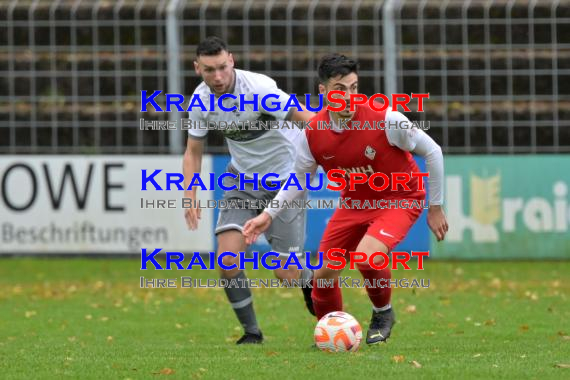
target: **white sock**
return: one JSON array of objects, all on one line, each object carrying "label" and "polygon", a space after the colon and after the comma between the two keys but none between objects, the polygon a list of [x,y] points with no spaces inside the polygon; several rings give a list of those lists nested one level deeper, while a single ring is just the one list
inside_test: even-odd
[{"label": "white sock", "polygon": [[374,312],[379,312],[386,311],[392,308],[390,303],[382,307],[378,308],[374,306],[372,306]]}]

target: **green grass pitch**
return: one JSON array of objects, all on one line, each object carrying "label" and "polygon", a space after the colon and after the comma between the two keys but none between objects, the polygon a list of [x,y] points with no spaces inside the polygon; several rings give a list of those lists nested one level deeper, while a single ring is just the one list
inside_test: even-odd
[{"label": "green grass pitch", "polygon": [[[139,261],[132,259],[0,259],[0,379],[45,379],[58,378],[107,379],[258,379],[277,378],[281,379],[416,378],[513,378],[558,379],[570,377],[570,262],[540,263],[447,263],[427,261],[424,271],[394,271],[394,278],[430,278],[430,289],[394,289],[393,301],[398,320],[389,343],[371,347],[364,345],[357,353],[329,354],[310,348],[315,321],[305,310],[300,289],[254,289],[254,302],[266,342],[261,346],[242,347],[234,344],[241,331],[221,289],[139,289],[139,277],[176,278],[187,275],[204,278],[218,278],[214,271],[139,271]],[[358,319],[366,332],[370,316],[370,305],[363,289],[343,289],[345,310]],[[250,278],[272,278],[270,271],[250,271]],[[344,271],[343,275],[361,278],[357,271]]]}]

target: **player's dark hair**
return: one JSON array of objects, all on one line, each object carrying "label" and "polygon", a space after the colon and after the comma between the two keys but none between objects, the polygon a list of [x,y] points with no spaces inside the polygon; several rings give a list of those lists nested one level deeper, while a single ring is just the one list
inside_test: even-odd
[{"label": "player's dark hair", "polygon": [[333,78],[339,75],[343,77],[351,73],[357,73],[358,69],[358,63],[354,60],[343,55],[334,53],[335,54],[330,54],[323,57],[321,59],[318,66],[318,74],[320,82],[323,83],[327,82],[331,78]]},{"label": "player's dark hair", "polygon": [[214,36],[210,36],[200,42],[196,49],[196,57],[202,56],[211,56],[216,55],[223,51],[228,51],[227,45],[224,40],[218,37]]}]

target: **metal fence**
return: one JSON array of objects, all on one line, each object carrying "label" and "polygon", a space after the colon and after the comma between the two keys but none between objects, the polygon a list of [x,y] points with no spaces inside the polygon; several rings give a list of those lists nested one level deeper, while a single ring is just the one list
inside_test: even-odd
[{"label": "metal fence", "polygon": [[[361,61],[360,86],[363,93],[430,92],[424,113],[410,113],[410,119],[430,121],[429,133],[449,153],[557,153],[570,151],[570,1],[377,1],[271,0],[265,1],[103,0],[15,1],[0,1],[0,153],[180,153],[184,145],[184,131],[139,131],[139,118],[162,120],[183,115],[159,113],[140,113],[140,91],[157,89],[190,95],[199,82],[193,70],[194,46],[207,35],[218,35],[227,40],[240,68],[262,72],[273,77],[286,92],[316,94],[315,68],[320,55],[333,51],[349,54]],[[220,134],[209,133],[208,152],[226,152]]]}]

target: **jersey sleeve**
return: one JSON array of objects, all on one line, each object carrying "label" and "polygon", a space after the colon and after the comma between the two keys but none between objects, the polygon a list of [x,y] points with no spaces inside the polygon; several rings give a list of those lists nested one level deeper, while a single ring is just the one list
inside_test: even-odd
[{"label": "jersey sleeve", "polygon": [[[261,113],[275,117],[276,120],[291,120],[291,116],[295,108],[296,107],[292,107],[286,111],[283,110],[288,101],[289,101],[290,95],[286,93],[278,87],[276,81],[264,75],[260,75],[260,76],[255,93],[257,93],[259,97],[259,109]],[[264,97],[270,95],[265,102],[262,101]],[[267,110],[264,108],[275,108],[275,110]]]},{"label": "jersey sleeve", "polygon": [[[416,128],[412,128],[404,129],[396,127],[386,129],[386,134],[390,145],[396,146],[403,150],[415,153],[423,157],[426,161],[426,166],[429,173],[428,183],[429,185],[429,205],[439,205],[443,204],[444,165],[442,151],[439,145],[428,135],[423,130]],[[386,113],[386,121],[389,125],[410,125],[408,118],[401,113],[396,111],[391,111]]]},{"label": "jersey sleeve", "polygon": [[310,173],[310,177],[313,178],[316,172],[318,166],[310,150],[305,132],[299,139],[299,143],[297,149],[297,155],[294,168],[295,173],[303,190],[300,190],[296,187],[291,187],[286,190],[282,188],[278,193],[274,199],[278,202],[279,207],[267,207],[264,211],[268,213],[273,219],[283,210],[284,201],[290,202],[303,194],[306,189],[306,177],[305,173]]},{"label": "jersey sleeve", "polygon": [[196,139],[204,139],[208,133],[208,129],[204,127],[200,129],[200,126],[204,126],[206,121],[201,110],[197,107],[192,107],[191,111],[189,112],[188,119],[192,122],[190,127],[188,129],[188,133],[189,137]]}]

